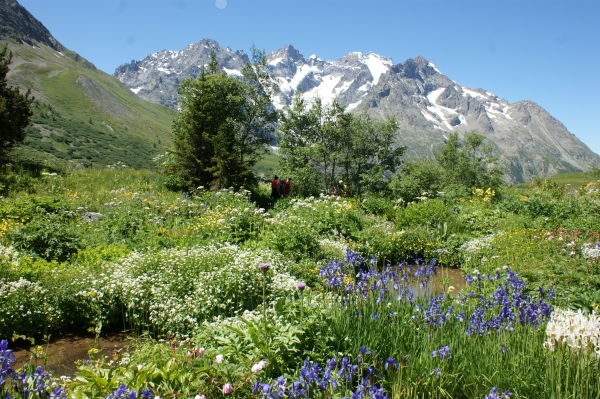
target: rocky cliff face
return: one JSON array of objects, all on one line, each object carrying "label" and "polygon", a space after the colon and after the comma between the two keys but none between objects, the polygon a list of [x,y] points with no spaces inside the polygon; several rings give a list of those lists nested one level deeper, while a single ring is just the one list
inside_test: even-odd
[{"label": "rocky cliff face", "polygon": [[245,63],[249,61],[248,56],[242,51],[233,52],[230,48],[223,49],[213,40],[204,39],[197,43],[191,44],[185,49],[178,51],[165,50],[152,54],[140,61],[132,61],[117,68],[114,75],[133,92],[144,99],[173,108],[177,108],[177,88],[182,80],[189,77],[198,77],[203,66],[209,64],[211,51],[215,52],[219,66],[230,74],[239,74]]},{"label": "rocky cliff face", "polygon": [[[510,182],[527,181],[534,177],[568,171],[585,170],[591,165],[600,163],[600,158],[543,109],[532,101],[522,101],[513,104],[483,89],[472,89],[461,85],[444,75],[432,62],[420,57],[394,65],[391,59],[372,53],[350,53],[335,61],[324,60],[314,55],[306,58],[290,45],[267,55],[267,68],[278,81],[280,89],[273,100],[274,106],[279,109],[289,105],[297,89],[309,101],[319,96],[325,104],[336,100],[346,105],[348,110],[356,112],[367,112],[378,118],[396,117],[402,127],[397,142],[408,147],[407,159],[430,157],[444,144],[448,132],[456,131],[460,134],[473,130],[485,136],[507,170],[506,180]],[[162,51],[151,55],[140,61],[122,65],[113,74],[128,88],[141,97],[173,108],[177,108],[177,85],[185,78],[198,76],[202,65],[208,64],[211,51],[215,51],[221,69],[231,75],[239,75],[248,57],[242,52],[223,49],[214,41],[205,39],[180,51]]]},{"label": "rocky cliff face", "polygon": [[5,38],[10,38],[18,42],[31,45],[38,44],[43,44],[55,50],[60,51],[65,49],[50,33],[46,28],[15,0],[0,0],[0,37]]}]

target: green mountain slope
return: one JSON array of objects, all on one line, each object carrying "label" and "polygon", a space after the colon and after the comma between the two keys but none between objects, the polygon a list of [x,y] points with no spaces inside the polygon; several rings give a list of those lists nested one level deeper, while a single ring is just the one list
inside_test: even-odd
[{"label": "green mountain slope", "polygon": [[[170,126],[174,111],[163,106],[147,102],[134,95],[115,78],[97,69],[90,63],[75,53],[67,50],[50,35],[41,24],[14,0],[0,0],[0,46],[7,45],[13,54],[8,80],[10,85],[31,90],[36,99],[33,105],[34,114],[31,125],[27,129],[27,137],[24,144],[14,151],[17,160],[39,162],[55,166],[105,166],[119,163],[138,168],[152,168],[156,163],[152,160],[164,152],[171,140]],[[15,22],[24,20],[24,15],[27,23]]]}]

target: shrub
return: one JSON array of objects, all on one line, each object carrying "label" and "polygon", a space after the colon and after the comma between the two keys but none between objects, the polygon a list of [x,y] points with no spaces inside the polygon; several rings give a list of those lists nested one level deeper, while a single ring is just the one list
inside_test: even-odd
[{"label": "shrub", "polygon": [[400,208],[397,213],[396,226],[400,228],[406,227],[423,226],[435,226],[438,224],[442,224],[448,216],[449,212],[443,201],[439,199],[433,199],[417,202],[419,203],[412,204],[404,208]]},{"label": "shrub", "polygon": [[308,257],[316,260],[321,258],[321,251],[318,240],[318,234],[307,221],[296,216],[286,216],[282,214],[277,217],[269,220],[269,223],[262,232],[260,238],[263,244],[267,248],[271,248],[298,261],[303,258]]},{"label": "shrub", "polygon": [[61,262],[65,261],[73,254],[78,252],[80,244],[80,240],[75,233],[72,227],[61,220],[53,214],[48,214],[46,218],[40,219],[41,218],[34,219],[31,223],[17,228],[7,234],[7,241],[20,252],[25,252],[49,261],[54,260]]},{"label": "shrub", "polygon": [[2,305],[2,310],[0,313],[0,337],[10,337],[14,333],[31,336],[40,335],[50,331],[58,325],[59,319],[59,313],[57,309],[52,306],[52,302],[49,298],[48,292],[37,283],[31,282],[21,278],[17,281],[8,281],[4,279],[0,279],[0,302]]}]

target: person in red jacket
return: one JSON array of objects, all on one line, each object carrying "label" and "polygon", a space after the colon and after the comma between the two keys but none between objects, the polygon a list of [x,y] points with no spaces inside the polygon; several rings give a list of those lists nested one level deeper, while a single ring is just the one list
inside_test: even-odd
[{"label": "person in red jacket", "polygon": [[271,183],[271,187],[272,189],[271,194],[271,198],[275,200],[279,199],[280,197],[280,184],[279,180],[278,175],[275,175],[274,178]]},{"label": "person in red jacket", "polygon": [[284,188],[283,193],[284,197],[288,197],[290,193],[291,189],[291,177],[288,177],[284,182]]}]

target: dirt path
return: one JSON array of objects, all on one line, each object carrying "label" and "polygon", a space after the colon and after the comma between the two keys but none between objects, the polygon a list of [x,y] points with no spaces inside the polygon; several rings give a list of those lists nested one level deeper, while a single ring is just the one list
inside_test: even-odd
[{"label": "dirt path", "polygon": [[[80,336],[69,334],[58,334],[51,337],[51,342],[47,345],[39,341],[35,343],[42,346],[47,352],[48,361],[46,369],[56,376],[73,376],[77,369],[75,361],[89,359],[88,350],[94,346],[94,336]],[[117,334],[109,334],[98,339],[102,353],[112,358],[113,353],[128,345],[126,334]],[[32,352],[35,350],[35,346],[24,346],[22,342],[22,347],[14,350],[17,361],[13,368],[18,369],[26,362],[30,362],[37,365],[43,365],[43,360],[30,360]]]}]

